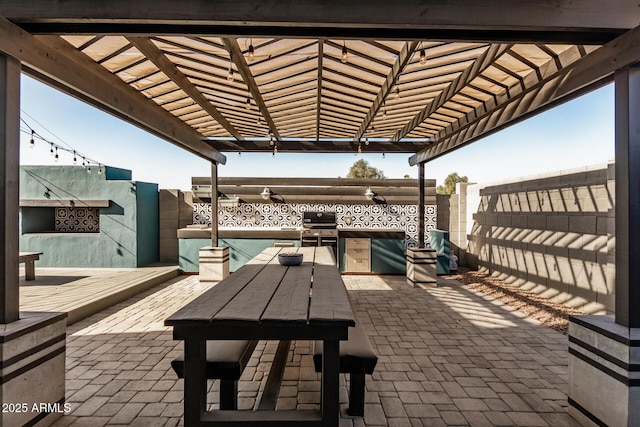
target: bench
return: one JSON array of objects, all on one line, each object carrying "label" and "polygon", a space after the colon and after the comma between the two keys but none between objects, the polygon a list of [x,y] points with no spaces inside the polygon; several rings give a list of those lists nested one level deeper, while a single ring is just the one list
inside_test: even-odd
[{"label": "bench", "polygon": [[43,254],[43,252],[19,252],[19,263],[25,263],[25,280],[28,281],[35,280],[35,261],[39,260],[39,256]]},{"label": "bench", "polygon": [[[365,375],[373,373],[378,359],[370,342],[367,335],[360,322],[356,319],[356,326],[349,329],[349,335],[348,340],[340,342],[340,362],[339,373],[347,373],[350,375],[349,398],[349,405],[348,414],[352,416],[364,416],[365,379]],[[315,341],[313,359],[316,372],[322,372],[322,341]]]},{"label": "bench", "polygon": [[[220,410],[233,410],[237,409],[237,383],[253,352],[257,344],[255,340],[223,340],[219,341],[207,341],[206,346],[206,375],[208,379],[220,379]],[[184,378],[184,353],[172,360],[171,365],[179,378]]]}]

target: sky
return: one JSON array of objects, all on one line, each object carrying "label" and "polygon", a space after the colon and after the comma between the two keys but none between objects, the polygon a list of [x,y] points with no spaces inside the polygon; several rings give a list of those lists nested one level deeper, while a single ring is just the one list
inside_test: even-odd
[{"label": "sky", "polygon": [[[436,179],[439,186],[452,171],[468,177],[470,182],[483,183],[514,179],[532,175],[605,163],[614,158],[614,98],[613,85],[608,85],[473,143],[425,164],[425,178]],[[27,125],[47,140],[76,151],[98,163],[132,170],[134,180],[157,183],[160,188],[190,190],[192,176],[210,176],[210,162],[97,109],[23,75],[21,82],[21,117]],[[402,178],[406,175],[417,179],[418,168],[408,165],[409,154],[386,154],[384,159],[381,154],[296,154],[278,153],[275,157],[270,153],[227,153],[227,164],[218,166],[219,177],[345,177],[354,161],[365,158],[370,165],[382,170],[387,178]],[[73,165],[73,155],[60,150],[57,164],[50,153],[50,145],[36,138],[34,148],[29,147],[30,134],[26,125],[22,123],[20,163],[27,165]]]}]

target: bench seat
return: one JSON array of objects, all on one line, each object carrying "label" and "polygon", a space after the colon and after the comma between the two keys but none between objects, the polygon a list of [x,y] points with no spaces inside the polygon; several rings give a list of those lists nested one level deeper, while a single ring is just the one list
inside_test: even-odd
[{"label": "bench seat", "polygon": [[[219,340],[219,341],[206,341],[206,374],[208,379],[220,379],[220,409],[225,410],[237,409],[237,382],[250,359],[253,352],[257,344],[256,340]],[[184,353],[172,360],[171,365],[179,378],[184,378]]]},{"label": "bench seat", "polygon": [[[349,336],[347,341],[340,341],[340,372],[350,374],[349,400],[349,407],[348,414],[354,416],[364,416],[365,374],[373,374],[378,359],[366,333],[362,327],[360,322],[356,319],[356,326],[349,329]],[[322,351],[323,345],[322,341],[315,341],[313,359],[316,372],[322,372]]]}]

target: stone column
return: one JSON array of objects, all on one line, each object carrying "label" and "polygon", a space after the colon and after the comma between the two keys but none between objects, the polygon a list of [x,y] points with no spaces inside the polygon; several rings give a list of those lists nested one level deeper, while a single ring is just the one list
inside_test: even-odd
[{"label": "stone column", "polygon": [[216,283],[229,276],[229,247],[211,247],[204,247],[199,249],[199,281],[202,283]]}]

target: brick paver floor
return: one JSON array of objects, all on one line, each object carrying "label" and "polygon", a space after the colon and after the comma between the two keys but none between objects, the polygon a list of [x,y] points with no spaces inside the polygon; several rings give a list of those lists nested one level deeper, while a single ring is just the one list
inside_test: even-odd
[{"label": "brick paver floor", "polygon": [[[567,338],[496,301],[475,293],[457,282],[444,281],[437,289],[415,289],[407,286],[403,276],[343,276],[359,315],[380,357],[376,371],[367,381],[365,418],[348,417],[345,412],[347,405],[346,379],[342,378],[340,396],[342,407],[341,427],[380,426],[578,426],[567,414]],[[183,399],[183,380],[177,380],[168,363],[181,351],[182,343],[173,341],[170,329],[162,325],[164,319],[206,289],[194,276],[181,276],[70,326],[67,341],[67,400],[73,409],[53,425],[58,426],[104,426],[108,425],[163,426],[182,425]],[[318,406],[320,394],[319,377],[313,370],[310,342],[298,341],[291,347],[277,409],[313,408]],[[239,384],[239,409],[250,409],[257,406],[277,343],[261,341]],[[217,385],[212,382],[208,399],[212,409],[217,406]]]}]

